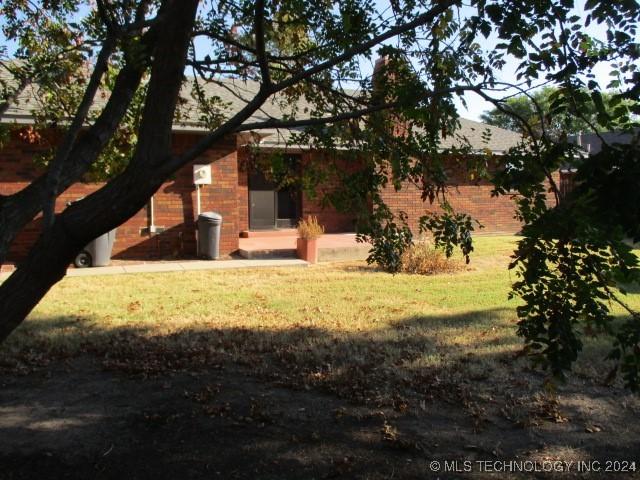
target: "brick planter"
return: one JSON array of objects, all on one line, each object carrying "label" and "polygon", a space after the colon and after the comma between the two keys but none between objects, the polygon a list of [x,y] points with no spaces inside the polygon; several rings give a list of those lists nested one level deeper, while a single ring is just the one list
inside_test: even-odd
[{"label": "brick planter", "polygon": [[317,263],[318,253],[317,239],[309,239],[297,238],[297,256],[301,259],[313,264]]}]

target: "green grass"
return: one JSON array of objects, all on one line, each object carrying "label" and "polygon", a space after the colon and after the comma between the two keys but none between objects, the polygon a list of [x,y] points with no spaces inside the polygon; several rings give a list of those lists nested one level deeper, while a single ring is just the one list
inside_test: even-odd
[{"label": "green grass", "polygon": [[[470,267],[458,273],[427,276],[383,273],[360,262],[299,268],[207,271],[68,278],[57,284],[26,321],[0,349],[4,364],[15,359],[27,364],[52,355],[95,354],[106,361],[141,372],[167,368],[168,357],[172,368],[194,362],[201,365],[226,359],[240,361],[264,372],[283,371],[296,372],[305,382],[320,383],[337,389],[354,383],[354,374],[363,386],[375,381],[390,384],[444,371],[450,376],[463,375],[474,379],[502,373],[522,344],[516,333],[515,301],[507,301],[510,284],[516,277],[505,268],[516,237],[480,237]],[[580,368],[598,373],[604,341],[589,343],[589,356]],[[627,299],[632,306],[640,309],[640,294],[632,294]]]}]

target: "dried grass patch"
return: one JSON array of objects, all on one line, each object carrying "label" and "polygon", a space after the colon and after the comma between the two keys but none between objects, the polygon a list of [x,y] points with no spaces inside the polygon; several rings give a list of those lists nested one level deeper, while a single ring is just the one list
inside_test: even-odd
[{"label": "dried grass patch", "polygon": [[407,273],[425,275],[431,275],[445,273],[453,273],[464,269],[460,262],[446,256],[441,250],[437,250],[430,241],[422,241],[414,244],[404,252],[401,259],[402,267],[401,271]]}]

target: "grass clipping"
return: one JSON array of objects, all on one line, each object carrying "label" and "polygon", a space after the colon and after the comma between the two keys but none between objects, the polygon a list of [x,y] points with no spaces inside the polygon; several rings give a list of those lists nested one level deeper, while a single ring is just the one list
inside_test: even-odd
[{"label": "grass clipping", "polygon": [[402,266],[400,271],[407,273],[425,275],[430,275],[442,273],[451,273],[461,270],[462,267],[460,263],[446,256],[442,251],[438,250],[428,241],[422,241],[413,244],[403,252],[401,259]]}]

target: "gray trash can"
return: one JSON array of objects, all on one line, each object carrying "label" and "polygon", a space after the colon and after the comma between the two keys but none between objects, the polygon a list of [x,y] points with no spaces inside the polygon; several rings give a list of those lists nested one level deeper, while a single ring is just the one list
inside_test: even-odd
[{"label": "gray trash can", "polygon": [[220,235],[222,223],[222,217],[219,213],[213,212],[204,212],[199,215],[197,223],[198,229],[198,256],[210,259],[219,259],[219,253]]},{"label": "gray trash can", "polygon": [[98,237],[88,244],[83,251],[78,254],[73,264],[78,268],[97,267],[106,266],[110,264],[112,251],[116,236],[117,229],[114,229]]}]

